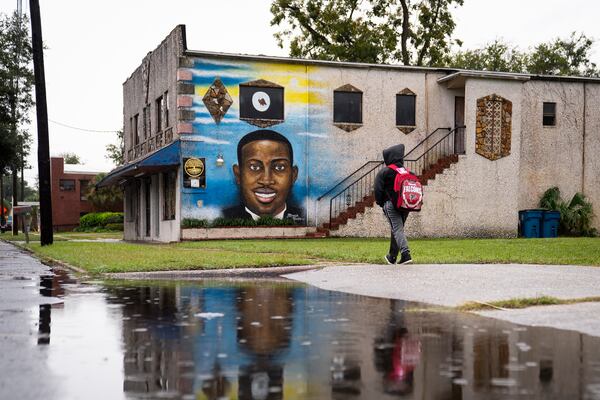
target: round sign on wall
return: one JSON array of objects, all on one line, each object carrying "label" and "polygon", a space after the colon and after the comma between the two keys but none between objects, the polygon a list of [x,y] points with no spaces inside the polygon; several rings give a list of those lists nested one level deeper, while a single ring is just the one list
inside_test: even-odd
[{"label": "round sign on wall", "polygon": [[270,106],[271,101],[269,95],[266,93],[262,91],[256,91],[252,96],[252,102],[253,106],[256,110],[260,112],[264,112],[268,110]]},{"label": "round sign on wall", "polygon": [[192,178],[196,178],[200,177],[203,173],[205,168],[204,165],[203,161],[197,158],[190,158],[185,162],[184,167],[184,169],[187,175],[191,177]]}]

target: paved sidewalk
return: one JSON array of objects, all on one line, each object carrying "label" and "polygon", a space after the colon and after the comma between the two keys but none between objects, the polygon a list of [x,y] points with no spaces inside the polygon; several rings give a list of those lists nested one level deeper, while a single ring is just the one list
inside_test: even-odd
[{"label": "paved sidewalk", "polygon": [[[0,358],[0,371],[9,372],[0,374],[0,398],[22,399],[27,398],[52,398],[56,386],[52,384],[53,374],[44,361],[46,347],[38,345],[39,331],[39,323],[42,315],[40,305],[45,305],[57,302],[55,298],[43,297],[40,293],[41,288],[40,283],[41,276],[52,275],[50,269],[28,254],[5,242],[0,241],[0,347],[2,351]],[[32,384],[32,377],[46,376],[50,379],[35,379],[35,384]],[[8,396],[10,387],[10,397],[4,397],[3,393]],[[32,347],[36,351],[29,351]]]},{"label": "paved sidewalk", "polygon": [[[469,301],[487,302],[515,298],[531,298],[544,295],[565,299],[572,299],[593,296],[600,296],[600,267],[504,264],[465,265],[461,264],[437,265],[416,264],[405,266],[353,265],[330,267],[322,269],[285,275],[285,277],[307,283],[323,289],[333,290],[369,296],[399,299],[453,307]],[[525,310],[487,311],[479,314],[522,324],[546,326],[575,330],[593,335],[600,336],[600,318],[589,317],[600,315],[600,303],[581,303],[581,304],[541,307],[531,307]]]}]

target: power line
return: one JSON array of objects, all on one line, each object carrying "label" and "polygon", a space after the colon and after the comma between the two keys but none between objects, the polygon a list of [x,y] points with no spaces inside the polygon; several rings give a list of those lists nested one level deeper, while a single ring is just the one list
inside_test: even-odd
[{"label": "power line", "polygon": [[57,125],[72,129],[77,130],[88,132],[99,133],[116,133],[119,131],[105,130],[99,130],[83,128],[73,126],[56,121],[49,119],[47,119],[51,122]]}]

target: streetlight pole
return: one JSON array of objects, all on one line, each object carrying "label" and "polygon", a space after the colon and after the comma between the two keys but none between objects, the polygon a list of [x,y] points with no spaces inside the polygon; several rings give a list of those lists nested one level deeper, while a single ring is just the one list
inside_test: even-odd
[{"label": "streetlight pole", "polygon": [[39,0],[30,0],[30,5],[32,32],[32,43],[36,96],[36,110],[38,134],[38,158],[39,180],[40,206],[41,238],[41,246],[53,244],[53,233],[51,191],[50,160],[47,110],[45,80],[41,23],[39,4]]}]

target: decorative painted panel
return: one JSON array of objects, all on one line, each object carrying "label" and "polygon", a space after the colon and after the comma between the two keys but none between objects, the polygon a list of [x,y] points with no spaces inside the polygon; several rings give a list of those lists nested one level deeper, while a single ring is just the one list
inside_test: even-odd
[{"label": "decorative painted panel", "polygon": [[476,153],[493,161],[510,155],[511,143],[512,102],[495,94],[493,94],[477,100],[476,124]]}]

